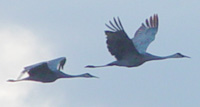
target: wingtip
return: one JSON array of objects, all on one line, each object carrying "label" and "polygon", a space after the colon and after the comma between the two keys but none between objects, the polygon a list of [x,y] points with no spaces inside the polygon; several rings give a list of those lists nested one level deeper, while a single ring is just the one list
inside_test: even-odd
[{"label": "wingtip", "polygon": [[108,30],[104,31],[106,35],[113,33],[115,32],[110,31],[106,31]]},{"label": "wingtip", "polygon": [[94,76],[95,77],[93,78],[100,79],[100,77]]},{"label": "wingtip", "polygon": [[148,19],[145,20],[147,27],[151,27],[149,25],[149,23]]},{"label": "wingtip", "polygon": [[149,17],[150,18],[145,20],[147,28],[148,27],[157,28],[158,26],[158,14],[153,14],[153,15]]},{"label": "wingtip", "polygon": [[103,32],[108,33],[113,33],[113,31],[104,30],[106,31]]}]

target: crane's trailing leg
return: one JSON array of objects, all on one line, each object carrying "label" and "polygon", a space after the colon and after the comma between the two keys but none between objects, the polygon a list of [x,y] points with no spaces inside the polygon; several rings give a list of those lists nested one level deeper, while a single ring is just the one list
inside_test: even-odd
[{"label": "crane's trailing leg", "polygon": [[99,66],[87,65],[89,66],[85,66],[85,68],[92,68],[105,67],[110,65],[105,65]]},{"label": "crane's trailing leg", "polygon": [[104,67],[117,65],[115,60],[114,62],[104,65],[97,66],[91,65],[84,66],[86,67],[84,68],[95,68]]},{"label": "crane's trailing leg", "polygon": [[9,82],[15,82],[22,81],[22,79],[20,80],[16,80],[10,79],[6,81]]}]

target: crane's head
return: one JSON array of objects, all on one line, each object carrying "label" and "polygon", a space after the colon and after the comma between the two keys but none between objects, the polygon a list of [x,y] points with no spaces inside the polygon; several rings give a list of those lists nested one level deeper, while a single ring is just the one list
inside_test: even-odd
[{"label": "crane's head", "polygon": [[191,58],[188,56],[184,55],[180,53],[176,53],[174,56],[177,58]]},{"label": "crane's head", "polygon": [[95,76],[94,76],[88,73],[84,73],[86,74],[82,74],[82,77],[89,78],[100,78]]}]

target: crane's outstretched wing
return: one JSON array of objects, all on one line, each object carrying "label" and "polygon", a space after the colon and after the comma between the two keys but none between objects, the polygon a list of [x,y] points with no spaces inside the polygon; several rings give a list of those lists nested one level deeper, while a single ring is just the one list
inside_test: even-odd
[{"label": "crane's outstretched wing", "polygon": [[109,22],[111,26],[105,25],[110,29],[112,30],[110,31],[105,31],[105,33],[107,36],[107,46],[110,53],[115,56],[117,60],[121,60],[131,55],[139,55],[139,54],[134,45],[132,41],[127,35],[124,30],[120,20],[118,17],[118,23],[115,18],[113,18],[115,25],[110,21]]},{"label": "crane's outstretched wing", "polygon": [[47,63],[43,63],[31,69],[27,72],[30,76],[40,77],[41,78],[45,77],[45,76],[50,74],[54,74],[54,72],[52,72],[49,68]]},{"label": "crane's outstretched wing", "polygon": [[24,69],[21,73],[19,77],[16,79],[18,80],[26,73],[28,73],[30,76],[29,72],[30,74],[29,70],[30,72],[31,70],[36,68],[40,68],[47,62],[39,62],[41,63],[37,63],[29,66],[24,67]]},{"label": "crane's outstretched wing", "polygon": [[47,70],[50,72],[56,72],[56,71],[64,68],[64,65],[66,61],[66,58],[64,57],[59,57],[61,58],[54,59],[49,61],[37,63],[29,66],[24,67],[24,69],[18,78],[19,80],[23,75],[23,74],[27,72],[29,75],[33,74],[39,71],[41,71],[38,73],[47,72]]},{"label": "crane's outstretched wing", "polygon": [[151,42],[155,39],[155,36],[158,30],[158,15],[154,15],[153,17],[151,16],[149,20],[147,18],[146,21],[146,26],[143,22],[142,24],[138,30],[137,30],[133,39],[132,40],[137,50],[141,53],[142,53],[146,52],[147,48]]},{"label": "crane's outstretched wing", "polygon": [[38,63],[24,67],[24,70],[29,70],[43,64],[43,63],[47,63],[45,62],[41,62],[39,63]]}]

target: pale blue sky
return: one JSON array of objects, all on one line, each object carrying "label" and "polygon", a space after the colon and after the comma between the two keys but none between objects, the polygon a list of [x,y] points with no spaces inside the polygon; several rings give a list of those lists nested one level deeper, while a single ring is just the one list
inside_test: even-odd
[{"label": "pale blue sky", "polygon": [[[97,1],[91,0],[61,0],[57,1],[53,0],[18,0],[16,1],[0,0],[0,47],[1,51],[0,58],[0,103],[2,107],[195,107],[200,106],[200,83],[199,74],[200,52],[199,45],[200,39],[199,35],[200,29],[200,16],[199,12],[200,8],[200,1],[196,0],[169,0],[165,1],[155,0],[101,0]],[[115,61],[114,57],[110,55],[106,47],[106,37],[104,33],[106,29],[105,24],[114,17],[119,16],[127,34],[132,38],[135,32],[145,19],[156,13],[159,17],[159,29],[154,42],[149,46],[148,51],[153,54],[162,56],[169,55],[178,52],[193,57],[190,59],[173,59],[148,62],[136,68],[110,67],[94,69],[87,69],[83,67],[89,64],[100,65]],[[12,78],[16,78],[23,69],[24,66],[51,59],[56,58],[64,55],[67,59],[64,72],[70,74],[79,74],[88,72],[101,78],[99,79],[60,79],[53,83],[46,84],[34,82],[7,83],[6,80]]]}]

